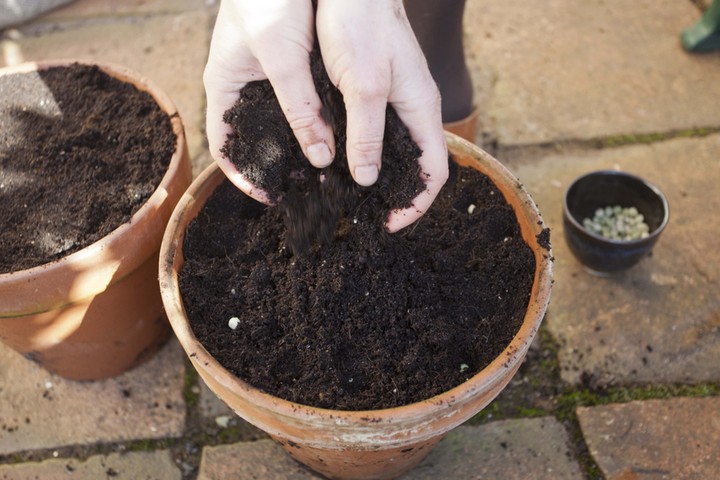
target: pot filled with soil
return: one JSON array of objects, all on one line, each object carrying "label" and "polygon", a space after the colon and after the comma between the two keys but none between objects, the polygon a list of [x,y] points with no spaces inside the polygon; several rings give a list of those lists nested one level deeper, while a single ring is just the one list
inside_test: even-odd
[{"label": "pot filled with soil", "polygon": [[446,134],[451,158],[449,179],[428,212],[413,225],[389,235],[384,226],[391,210],[408,207],[424,186],[418,162],[421,152],[392,108],[387,109],[381,174],[375,185],[361,188],[351,180],[344,151],[346,124],[341,95],[329,81],[317,54],[311,57],[314,78],[336,136],[335,162],[320,171],[311,167],[299,148],[268,81],[252,82],[240,91],[239,99],[223,118],[233,128],[223,149],[231,164],[276,203],[272,208],[259,203],[238,190],[216,163],[207,168],[193,183],[175,208],[162,242],[160,257],[160,285],[166,312],[179,341],[206,384],[240,416],[268,433],[295,459],[329,478],[392,479],[415,467],[448,431],[476,414],[502,390],[519,367],[546,311],[551,289],[552,263],[548,232],[533,201],[512,173],[480,148],[452,134]]},{"label": "pot filled with soil", "polygon": [[47,62],[0,69],[0,200],[0,340],[50,371],[74,380],[90,380],[112,377],[150,358],[170,336],[157,283],[157,261],[161,238],[173,208],[193,178],[181,121],[171,100],[147,79],[122,67],[71,62]]},{"label": "pot filled with soil", "polygon": [[[455,166],[447,185],[426,215],[416,224],[394,235],[385,234],[371,194],[340,218],[331,238],[304,249],[289,230],[294,218],[281,208],[267,208],[238,191],[215,164],[202,173],[178,204],[166,232],[161,253],[160,282],[168,318],[185,351],[206,384],[240,416],[267,432],[295,459],[330,478],[394,478],[416,466],[448,431],[476,414],[504,388],[520,365],[547,309],[551,284],[551,256],[547,233],[535,205],[518,181],[499,163],[477,147],[452,135],[447,136]],[[331,182],[330,173],[320,183]]]},{"label": "pot filled with soil", "polygon": [[161,291],[170,322],[190,360],[208,386],[240,416],[268,433],[294,458],[330,478],[395,478],[418,464],[443,435],[481,410],[504,388],[519,367],[545,313],[551,288],[551,258],[547,235],[533,201],[518,182],[501,164],[472,144],[448,134],[449,148],[458,167],[428,213],[405,231],[371,240],[357,227],[367,220],[365,211],[340,222],[338,238],[299,256],[292,255],[284,239],[283,215],[244,196],[213,164],[197,178],[176,208],[163,241],[160,272]]}]

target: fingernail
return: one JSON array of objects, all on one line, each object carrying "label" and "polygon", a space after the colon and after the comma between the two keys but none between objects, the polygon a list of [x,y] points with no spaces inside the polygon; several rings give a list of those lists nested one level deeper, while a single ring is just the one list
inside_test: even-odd
[{"label": "fingernail", "polygon": [[377,167],[373,165],[368,165],[364,166],[359,166],[354,169],[354,178],[357,183],[363,186],[370,186],[375,183],[379,175],[379,171]]},{"label": "fingernail", "polygon": [[316,143],[316,144],[310,145],[307,149],[306,155],[312,165],[318,168],[322,168],[326,167],[332,163],[333,157],[326,143]]}]

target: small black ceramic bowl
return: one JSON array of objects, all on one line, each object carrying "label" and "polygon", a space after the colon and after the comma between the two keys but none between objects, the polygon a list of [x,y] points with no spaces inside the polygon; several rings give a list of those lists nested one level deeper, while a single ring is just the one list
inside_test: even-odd
[{"label": "small black ceramic bowl", "polygon": [[[658,188],[637,176],[617,171],[608,170],[594,172],[581,176],[572,182],[565,194],[563,208],[564,234],[569,247],[575,256],[590,272],[603,275],[624,270],[634,265],[652,249],[668,222],[669,210],[666,198]],[[644,220],[649,228],[649,236],[635,240],[612,240],[590,230],[583,225],[584,218],[593,218],[597,209],[616,205],[626,208],[634,207],[644,216]]]}]

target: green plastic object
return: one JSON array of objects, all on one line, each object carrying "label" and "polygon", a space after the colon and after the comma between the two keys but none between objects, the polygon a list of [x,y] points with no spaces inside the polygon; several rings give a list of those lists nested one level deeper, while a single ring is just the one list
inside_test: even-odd
[{"label": "green plastic object", "polygon": [[720,0],[714,0],[710,7],[701,18],[701,19],[681,33],[681,43],[684,49],[690,52],[708,52],[716,50],[720,50]]}]

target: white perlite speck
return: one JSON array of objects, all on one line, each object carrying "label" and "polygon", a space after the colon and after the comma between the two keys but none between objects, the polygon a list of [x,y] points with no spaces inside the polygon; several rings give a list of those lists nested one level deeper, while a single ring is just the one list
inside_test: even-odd
[{"label": "white perlite speck", "polygon": [[233,317],[228,321],[228,325],[230,329],[235,330],[238,326],[240,322],[239,318],[237,317]]}]

